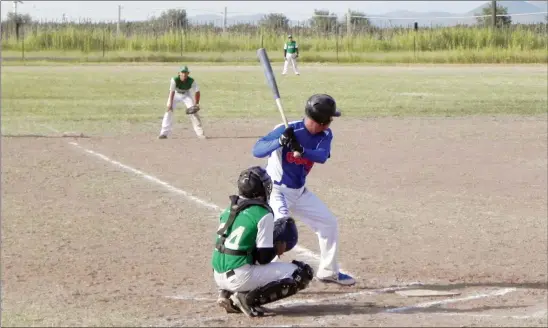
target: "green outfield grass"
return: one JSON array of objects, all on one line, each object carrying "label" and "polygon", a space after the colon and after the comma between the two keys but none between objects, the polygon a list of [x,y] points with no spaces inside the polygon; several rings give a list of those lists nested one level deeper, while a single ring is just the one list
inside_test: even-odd
[{"label": "green outfield grass", "polygon": [[[491,114],[535,115],[547,113],[547,72],[545,66],[461,66],[455,67],[438,66],[426,67],[342,67],[331,65],[301,66],[301,76],[280,76],[281,64],[273,64],[288,117],[292,119],[300,117],[305,99],[312,93],[327,92],[336,98],[346,117],[397,116],[453,116]],[[2,68],[2,133],[36,133],[36,127],[45,124],[91,130],[111,129],[130,123],[147,122],[159,125],[165,109],[170,77],[174,75],[178,65],[118,65],[6,66]],[[245,67],[191,65],[192,75],[197,81],[202,91],[202,116],[214,118],[241,118],[274,117],[279,116],[260,65]]]}]

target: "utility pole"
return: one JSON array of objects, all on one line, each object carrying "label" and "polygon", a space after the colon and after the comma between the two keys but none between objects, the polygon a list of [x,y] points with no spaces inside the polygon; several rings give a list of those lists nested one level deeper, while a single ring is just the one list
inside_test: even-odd
[{"label": "utility pole", "polygon": [[347,28],[347,36],[350,37],[352,33],[352,29],[351,22],[352,13],[351,9],[348,9],[346,20]]},{"label": "utility pole", "polygon": [[[16,40],[19,40],[19,36],[21,24],[21,21],[18,16],[17,8],[17,4],[19,3],[23,4],[23,2],[21,1],[13,1],[13,8],[14,14],[15,24]],[[24,55],[23,56],[24,58]]]},{"label": "utility pole", "polygon": [[227,7],[224,7],[223,22],[223,33],[225,33],[227,28]]},{"label": "utility pole", "polygon": [[492,3],[492,26],[494,30],[496,27],[496,1],[493,0]]},{"label": "utility pole", "polygon": [[17,4],[19,3],[23,4],[23,2],[21,1],[13,1],[13,11],[15,16],[17,16]]},{"label": "utility pole", "polygon": [[121,35],[120,34],[120,30],[121,14],[121,5],[118,5],[118,13],[117,30],[117,36]]}]

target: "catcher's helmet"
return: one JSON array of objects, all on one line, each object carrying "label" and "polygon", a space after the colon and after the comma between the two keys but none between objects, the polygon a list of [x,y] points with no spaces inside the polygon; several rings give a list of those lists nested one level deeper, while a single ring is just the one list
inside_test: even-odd
[{"label": "catcher's helmet", "polygon": [[315,94],[310,97],[307,101],[305,108],[305,114],[310,118],[316,122],[323,125],[331,122],[331,117],[337,117],[341,116],[341,112],[337,108],[335,100],[330,96],[326,94]]},{"label": "catcher's helmet", "polygon": [[281,241],[286,243],[286,251],[288,251],[295,247],[298,241],[298,232],[297,227],[293,218],[289,217],[287,218],[283,218],[279,219],[274,222],[274,242]]},{"label": "catcher's helmet", "polygon": [[254,199],[252,198],[264,197],[267,201],[269,197],[272,190],[272,181],[266,170],[259,166],[254,166],[249,168],[242,171],[238,179],[238,187],[239,195],[247,198]]}]

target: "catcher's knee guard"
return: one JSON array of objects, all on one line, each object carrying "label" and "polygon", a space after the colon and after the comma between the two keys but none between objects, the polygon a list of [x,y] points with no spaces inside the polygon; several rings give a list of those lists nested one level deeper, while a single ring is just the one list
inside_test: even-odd
[{"label": "catcher's knee guard", "polygon": [[307,264],[303,262],[294,260],[291,262],[299,267],[297,269],[293,274],[293,278],[297,285],[299,289],[300,290],[305,289],[313,278],[314,276],[314,272],[312,268]]}]

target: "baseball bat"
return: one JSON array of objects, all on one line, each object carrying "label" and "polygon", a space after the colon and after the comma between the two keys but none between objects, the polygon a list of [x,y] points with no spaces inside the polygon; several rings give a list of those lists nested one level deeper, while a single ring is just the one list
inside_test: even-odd
[{"label": "baseball bat", "polygon": [[[281,116],[284,124],[286,128],[289,127],[288,123],[283,106],[281,102],[281,98],[275,77],[265,48],[260,48],[256,51],[261,64],[267,81],[273,94],[276,105]],[[294,150],[293,154],[295,157],[299,157],[302,155],[298,152]]]}]

